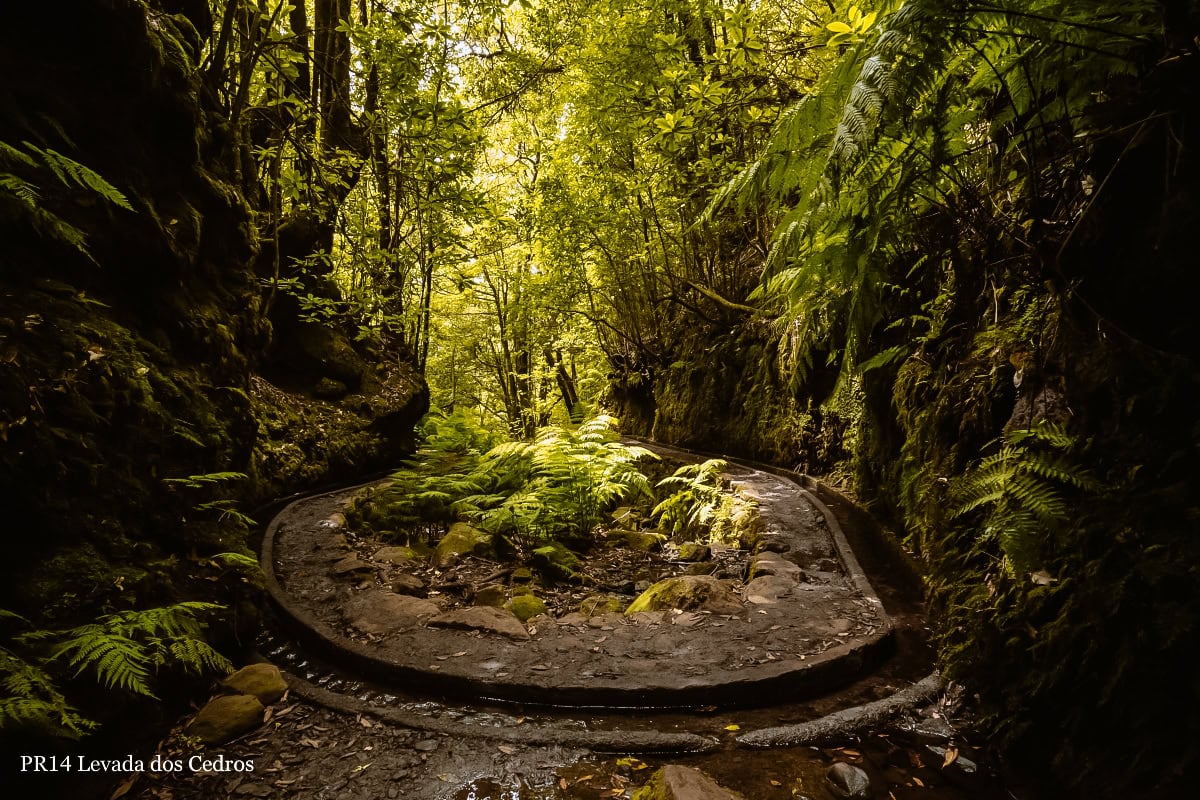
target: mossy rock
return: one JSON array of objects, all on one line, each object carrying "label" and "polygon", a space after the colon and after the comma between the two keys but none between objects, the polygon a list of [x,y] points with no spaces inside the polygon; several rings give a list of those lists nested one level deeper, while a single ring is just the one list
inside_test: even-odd
[{"label": "mossy rock", "polygon": [[403,566],[422,557],[413,547],[402,546],[389,546],[381,548],[375,551],[371,557],[373,561],[380,561],[392,564],[398,566]]},{"label": "mossy rock", "polygon": [[448,567],[461,558],[472,555],[484,558],[495,558],[491,535],[466,523],[454,523],[435,548],[432,562],[439,567]]},{"label": "mossy rock", "polygon": [[319,380],[313,387],[311,391],[312,395],[318,399],[331,400],[339,400],[349,393],[349,387],[341,381],[326,377]]},{"label": "mossy rock", "polygon": [[505,606],[520,622],[525,622],[539,615],[546,614],[548,610],[544,602],[539,598],[531,594],[514,596]]},{"label": "mossy rock", "polygon": [[632,796],[632,800],[744,800],[743,796],[725,789],[699,770],[678,765],[669,765],[657,771],[645,785],[637,790]]},{"label": "mossy rock", "polygon": [[598,594],[589,596],[583,600],[579,607],[579,612],[585,616],[590,617],[608,613],[620,613],[624,610],[625,604],[622,599],[613,595]]},{"label": "mossy rock", "polygon": [[221,696],[213,699],[200,710],[186,729],[186,733],[209,745],[221,744],[258,727],[262,723],[265,709],[262,703],[254,696],[242,694]]},{"label": "mossy rock", "polygon": [[712,553],[711,547],[707,545],[697,542],[688,542],[679,545],[678,560],[688,562],[700,562],[710,560]]},{"label": "mossy rock", "polygon": [[264,706],[278,701],[287,690],[287,685],[277,667],[268,663],[256,663],[244,667],[229,675],[221,681],[222,686],[234,693],[254,696]]},{"label": "mossy rock", "polygon": [[512,584],[528,584],[532,582],[534,578],[533,571],[526,567],[521,567],[514,570],[511,577]]},{"label": "mossy rock", "polygon": [[474,605],[483,606],[499,607],[504,606],[508,598],[508,592],[505,587],[497,584],[490,584],[480,588],[475,594],[473,601]]},{"label": "mossy rock", "polygon": [[742,603],[729,587],[712,576],[678,576],[659,581],[642,593],[625,611],[626,616],[636,613],[672,609],[706,611],[717,614],[740,614],[743,610]]},{"label": "mossy rock", "polygon": [[619,530],[609,534],[610,538],[619,546],[623,546],[629,549],[641,552],[655,552],[661,549],[668,538],[661,533],[651,531]]},{"label": "mossy rock", "polygon": [[577,571],[580,565],[578,557],[565,547],[557,543],[552,543],[536,549],[532,553],[533,568],[544,578],[551,581],[565,581],[569,582],[578,580]]}]

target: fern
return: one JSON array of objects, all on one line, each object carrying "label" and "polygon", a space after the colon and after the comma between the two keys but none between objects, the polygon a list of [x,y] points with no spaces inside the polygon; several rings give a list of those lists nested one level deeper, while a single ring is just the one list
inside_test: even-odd
[{"label": "fern", "polygon": [[710,459],[700,463],[686,465],[658,483],[656,487],[671,492],[651,511],[651,516],[674,535],[685,535],[694,536],[707,527],[726,496],[722,490],[723,480],[722,475],[728,464],[721,459]]},{"label": "fern", "polygon": [[985,512],[980,524],[981,542],[997,542],[1005,558],[1010,573],[1025,574],[1039,569],[1042,540],[1068,519],[1069,511],[1064,489],[1071,488],[1087,492],[1097,488],[1097,483],[1088,472],[1071,463],[1063,454],[1075,443],[1064,431],[1048,423],[1033,428],[1011,432],[998,442],[998,450],[953,482],[951,494],[954,505],[952,517],[962,517],[980,509]]},{"label": "fern", "polygon": [[[95,622],[53,635],[63,639],[54,650],[50,660],[62,660],[78,675],[91,671],[104,686],[154,698],[151,678],[163,665],[174,664],[191,673],[200,674],[207,671],[228,671],[232,665],[203,640],[203,625],[197,618],[198,614],[223,609],[220,605],[200,602],[184,602],[172,606],[136,611],[126,611],[101,617]],[[18,638],[23,641],[46,638],[45,634],[26,634]]]}]

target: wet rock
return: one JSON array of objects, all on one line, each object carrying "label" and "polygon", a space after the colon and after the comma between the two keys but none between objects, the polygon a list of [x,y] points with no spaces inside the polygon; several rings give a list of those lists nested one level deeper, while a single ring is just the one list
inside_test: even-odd
[{"label": "wet rock", "polygon": [[331,567],[331,571],[334,575],[343,576],[358,576],[375,571],[374,565],[363,561],[354,556],[348,556],[338,561]]},{"label": "wet rock", "polygon": [[505,587],[497,584],[490,584],[480,588],[475,594],[473,601],[476,606],[485,606],[500,607],[504,605],[508,598],[508,592]]},{"label": "wet rock", "polygon": [[728,586],[710,576],[679,576],[660,581],[647,589],[625,610],[627,615],[642,612],[672,609],[707,611],[717,614],[740,614],[743,609],[741,602]]},{"label": "wet rock", "polygon": [[572,581],[577,579],[577,571],[580,565],[578,558],[567,548],[555,542],[533,550],[532,559],[534,569],[546,579],[556,581]]},{"label": "wet rock", "polygon": [[514,596],[508,603],[506,607],[520,622],[526,622],[537,616],[546,614],[548,610],[544,602],[539,598],[531,594]]},{"label": "wet rock", "polygon": [[420,557],[413,548],[405,546],[390,546],[381,548],[372,555],[372,560],[384,562],[399,566],[404,566]]},{"label": "wet rock", "polygon": [[702,772],[693,768],[676,765],[668,765],[657,771],[646,785],[637,790],[632,796],[632,800],[743,800],[743,796],[722,787]]},{"label": "wet rock", "polygon": [[457,609],[432,618],[427,623],[432,627],[445,627],[479,631],[499,635],[518,640],[530,639],[530,634],[517,618],[509,612],[502,609],[486,606],[477,606]]},{"label": "wet rock", "polygon": [[775,575],[763,575],[752,580],[746,585],[743,594],[747,601],[756,604],[774,604],[791,593],[797,584],[787,578]]},{"label": "wet rock", "polygon": [[768,551],[759,553],[755,558],[752,570],[752,577],[769,576],[777,576],[786,578],[797,584],[804,579],[803,570],[796,564],[788,560],[778,553]]},{"label": "wet rock", "polygon": [[382,635],[393,631],[416,626],[422,621],[440,613],[440,608],[434,601],[400,594],[392,594],[379,591],[359,592],[347,602],[343,610],[344,616],[352,627],[363,633]]},{"label": "wet rock", "polygon": [[399,594],[418,596],[423,596],[425,592],[426,586],[423,580],[414,575],[403,573],[394,578],[392,582],[392,590]]},{"label": "wet rock", "polygon": [[712,555],[712,549],[707,545],[697,542],[688,542],[680,545],[679,548],[678,560],[688,562],[700,562],[710,560]]},{"label": "wet rock", "polygon": [[840,797],[855,800],[870,797],[870,782],[867,773],[859,767],[843,762],[839,762],[832,765],[826,773],[826,778],[835,794]]},{"label": "wet rock", "polygon": [[259,663],[246,666],[236,671],[221,681],[222,686],[236,694],[251,695],[258,699],[262,705],[269,705],[279,700],[287,690],[287,685],[277,667],[268,663]]},{"label": "wet rock", "polygon": [[187,728],[187,735],[196,737],[205,744],[210,745],[222,744],[259,726],[262,722],[265,707],[257,698],[250,695],[239,694],[222,696],[213,699],[200,710]]},{"label": "wet rock", "polygon": [[448,567],[463,557],[472,555],[485,558],[494,557],[491,535],[461,521],[453,524],[438,544],[433,554],[433,563],[439,567]]}]

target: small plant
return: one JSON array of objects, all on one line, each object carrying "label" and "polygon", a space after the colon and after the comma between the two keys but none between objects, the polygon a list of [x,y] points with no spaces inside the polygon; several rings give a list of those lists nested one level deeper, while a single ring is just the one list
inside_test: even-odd
[{"label": "small plant", "polygon": [[669,495],[655,506],[651,515],[674,536],[694,536],[707,528],[724,497],[722,475],[728,464],[721,459],[710,459],[700,463],[686,465],[658,483],[657,488],[670,491]]},{"label": "small plant", "polygon": [[1037,427],[1009,432],[998,441],[999,448],[956,481],[952,487],[952,496],[958,501],[951,516],[961,517],[980,509],[986,510],[980,526],[981,543],[997,542],[1005,557],[1005,565],[1010,574],[1024,574],[1039,569],[1043,539],[1068,519],[1068,507],[1062,491],[1068,487],[1086,491],[1094,490],[1098,484],[1088,473],[1069,461],[1064,454],[1074,446],[1074,440],[1056,426],[1044,424]]}]

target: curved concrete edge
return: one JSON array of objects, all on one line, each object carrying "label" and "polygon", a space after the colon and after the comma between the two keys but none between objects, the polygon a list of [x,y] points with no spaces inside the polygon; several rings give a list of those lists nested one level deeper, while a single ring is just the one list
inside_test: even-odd
[{"label": "curved concrete edge", "polygon": [[849,735],[863,733],[912,708],[935,697],[945,687],[941,675],[935,671],[920,681],[886,698],[839,711],[811,721],[792,725],[764,728],[740,735],[735,739],[739,744],[751,748],[765,748],[823,744],[843,740]]},{"label": "curved concrete edge", "polygon": [[[706,458],[719,458],[729,463],[775,475],[795,484],[802,494],[824,518],[839,558],[850,580],[858,592],[874,606],[881,620],[881,631],[875,635],[889,638],[894,632],[894,624],[868,577],[858,561],[836,516],[830,508],[817,497],[813,489],[825,485],[805,474],[768,464],[726,455],[705,452],[683,447],[627,437],[635,441],[642,441],[662,447]],[[842,496],[848,502],[853,502]]]},{"label": "curved concrete edge", "polygon": [[[881,664],[894,650],[894,625],[857,562],[833,513],[802,484],[806,476],[766,465],[723,456],[715,456],[754,469],[770,472],[794,482],[825,518],[838,552],[855,586],[875,606],[881,620],[880,630],[847,646],[839,647],[790,666],[775,664],[734,680],[698,682],[682,686],[552,686],[531,682],[498,683],[389,662],[336,632],[294,602],[280,583],[274,569],[275,544],[285,512],[299,503],[377,483],[378,479],[291,500],[270,520],[263,537],[260,554],[267,592],[285,625],[305,644],[333,663],[355,670],[365,676],[396,684],[414,692],[460,698],[477,698],[579,708],[685,708],[711,704],[726,708],[761,706],[785,699],[797,699],[841,686]],[[707,456],[670,445],[660,446]]]},{"label": "curved concrete edge", "polygon": [[434,719],[399,709],[374,706],[352,697],[324,689],[284,671],[285,679],[292,693],[312,703],[334,711],[371,717],[396,726],[450,736],[477,739],[481,738],[519,745],[579,747],[602,753],[677,754],[707,753],[719,749],[721,744],[717,739],[696,734],[649,731],[598,731],[525,722],[508,727],[477,725],[455,721]]}]

